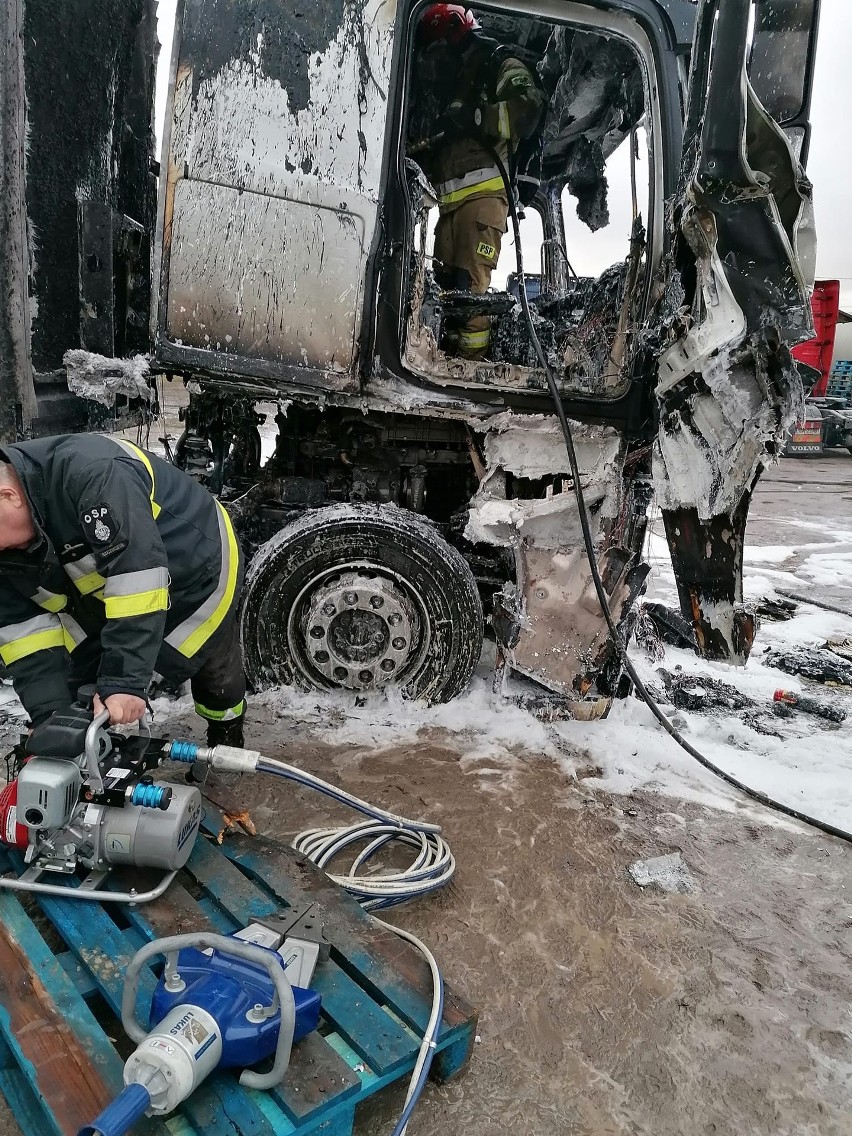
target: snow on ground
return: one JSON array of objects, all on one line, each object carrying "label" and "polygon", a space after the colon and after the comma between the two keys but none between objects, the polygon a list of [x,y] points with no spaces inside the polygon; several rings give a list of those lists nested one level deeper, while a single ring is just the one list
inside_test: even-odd
[{"label": "snow on ground", "polygon": [[[666,647],[665,667],[670,671],[679,666],[686,673],[714,678],[733,686],[768,709],[775,690],[782,688],[846,703],[851,718],[839,726],[803,713],[771,724],[781,737],[766,736],[750,727],[738,712],[694,713],[668,708],[687,739],[713,762],[745,783],[802,811],[852,831],[852,697],[785,674],[760,662],[768,647],[815,646],[852,637],[852,618],[802,603],[789,622],[762,622],[748,666],[732,667],[699,659],[689,651]],[[558,729],[575,744],[586,747],[605,772],[599,783],[613,792],[622,793],[638,789],[655,790],[733,810],[743,808],[742,796],[700,766],[659,728],[645,704],[633,699],[615,705],[606,721],[595,723],[568,723]],[[744,595],[750,602],[773,596],[776,588],[818,598],[813,586],[818,574],[828,583],[845,585],[852,573],[834,571],[840,558],[836,550],[852,538],[849,532],[826,528],[824,541],[799,544],[801,522],[784,520],[776,525],[779,537],[789,528],[791,544],[746,547]],[[647,598],[677,607],[677,593],[660,517],[652,522],[647,555],[652,567]],[[634,646],[631,652],[645,680],[653,682],[655,669]],[[823,529],[819,522],[810,522],[807,529]],[[754,811],[765,817],[766,811],[755,805]],[[847,607],[852,611],[852,587]]]},{"label": "snow on ground", "polygon": [[[659,727],[648,708],[636,698],[617,703],[604,721],[545,724],[491,692],[491,651],[487,648],[468,694],[448,705],[428,708],[405,702],[396,694],[354,698],[340,694],[323,700],[288,689],[266,692],[254,700],[285,717],[308,725],[313,736],[327,744],[382,751],[441,737],[461,753],[461,761],[487,785],[511,782],[512,767],[532,754],[555,758],[570,776],[582,767],[586,783],[621,795],[642,789],[772,819],[765,809],[751,804],[691,758]],[[690,741],[712,761],[741,780],[805,812],[852,830],[852,695],[845,696],[805,682],[814,697],[847,700],[851,719],[839,726],[802,713],[786,720],[763,717],[778,738],[755,731],[738,713],[669,711]],[[769,713],[775,689],[803,690],[803,681],[762,664],[761,657],[768,646],[819,646],[827,640],[852,637],[852,619],[802,603],[790,622],[762,624],[753,656],[745,668],[702,661],[688,651],[667,647],[664,666],[732,684]],[[746,558],[746,598],[755,601],[774,594],[775,587],[813,595],[813,572],[833,573],[838,547],[852,538],[850,532],[826,530],[824,541],[798,544],[799,531],[792,523],[790,544],[748,548]],[[677,595],[660,520],[653,523],[647,555],[653,566],[648,598],[677,606]],[[654,683],[654,668],[635,646],[631,652],[645,679]],[[600,766],[601,777],[589,777],[589,766]]]}]

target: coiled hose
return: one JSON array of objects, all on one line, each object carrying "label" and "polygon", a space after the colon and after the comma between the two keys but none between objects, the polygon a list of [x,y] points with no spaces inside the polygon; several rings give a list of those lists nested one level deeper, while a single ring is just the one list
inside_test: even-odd
[{"label": "coiled hose", "polygon": [[[297,835],[291,845],[323,870],[338,855],[355,844],[368,842],[345,875],[329,874],[331,879],[353,895],[367,911],[389,907],[432,892],[446,885],[455,873],[455,860],[437,825],[415,821],[386,811],[287,763],[260,757],[255,766],[257,771],[284,778],[317,791],[368,816],[369,820],[353,825],[334,828],[305,830]],[[373,921],[416,947],[426,960],[432,978],[433,994],[430,1014],[409,1084],[403,1111],[392,1136],[405,1136],[407,1125],[424,1087],[434,1055],[443,1012],[443,980],[434,956],[419,938],[372,915]],[[410,866],[402,871],[365,874],[362,870],[374,854],[393,841],[412,847],[416,854]]]}]

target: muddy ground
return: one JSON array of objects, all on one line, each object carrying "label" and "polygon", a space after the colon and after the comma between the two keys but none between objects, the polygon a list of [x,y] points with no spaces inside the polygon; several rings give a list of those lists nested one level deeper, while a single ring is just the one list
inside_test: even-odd
[{"label": "muddy ground", "polygon": [[[850,851],[839,842],[646,794],[624,798],[588,791],[582,780],[569,781],[551,762],[528,753],[507,773],[486,762],[460,764],[459,753],[436,742],[396,753],[318,749],[295,727],[282,747],[280,724],[261,709],[251,731],[255,742],[393,810],[422,811],[441,823],[458,861],[458,876],[449,892],[391,915],[432,945],[450,982],[480,1009],[479,1043],[466,1076],[442,1088],[430,1087],[410,1129],[412,1136],[483,1136],[506,1132],[526,1136],[713,1136],[730,1133],[838,1136],[849,1133],[852,1060],[852,920]],[[240,786],[263,830],[287,836],[308,824],[342,818],[308,796],[277,784]],[[635,859],[681,851],[701,889],[691,896],[638,889],[625,870]],[[364,1136],[391,1132],[399,1098],[361,1122]]]},{"label": "muddy ground", "polygon": [[[514,762],[462,759],[462,749],[439,731],[420,735],[417,745],[387,751],[316,745],[309,726],[282,720],[267,706],[255,706],[247,740],[267,754],[297,763],[383,806],[440,821],[458,862],[457,878],[447,892],[389,915],[430,943],[451,985],[480,1008],[479,1040],[467,1074],[445,1087],[429,1086],[408,1132],[418,1136],[850,1136],[852,1122],[852,848],[793,825],[778,825],[750,805],[728,813],[646,792],[617,797],[589,787],[590,767],[572,779],[547,757],[518,750]],[[852,457],[834,455],[815,463],[784,462],[757,494],[755,540],[773,543],[772,519],[835,509],[843,523],[852,515]],[[284,838],[318,821],[348,822],[348,815],[283,782],[243,783],[238,790],[262,832]],[[681,851],[699,886],[694,894],[667,894],[635,885],[625,869],[635,859]],[[390,1093],[355,1127],[360,1136],[390,1133],[402,1096]],[[192,716],[175,716],[175,730]],[[0,1132],[17,1131],[9,1120]]]}]

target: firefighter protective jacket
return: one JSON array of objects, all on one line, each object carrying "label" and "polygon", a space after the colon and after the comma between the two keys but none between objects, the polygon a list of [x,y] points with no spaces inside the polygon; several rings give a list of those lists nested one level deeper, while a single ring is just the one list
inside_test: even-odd
[{"label": "firefighter protective jacket", "polygon": [[505,166],[509,168],[509,153],[514,153],[520,140],[530,135],[537,127],[547,98],[536,82],[527,66],[518,59],[494,52],[495,45],[490,41],[475,41],[465,54],[464,63],[444,107],[456,102],[471,108],[482,107],[481,139],[470,136],[451,139],[423,160],[424,170],[434,185],[443,213],[474,197],[506,193],[503,180],[490,148],[494,149]]},{"label": "firefighter protective jacket", "polygon": [[69,655],[89,637],[99,640],[100,656],[97,689],[102,698],[118,692],[144,697],[154,671],[183,680],[198,670],[200,653],[236,601],[240,571],[239,548],[227,515],[219,503],[182,471],[126,441],[92,435],[52,437],[0,448],[0,459],[13,465],[30,504],[37,535],[29,549],[0,552],[0,656],[10,673],[18,695],[34,722],[74,700],[69,685]]}]

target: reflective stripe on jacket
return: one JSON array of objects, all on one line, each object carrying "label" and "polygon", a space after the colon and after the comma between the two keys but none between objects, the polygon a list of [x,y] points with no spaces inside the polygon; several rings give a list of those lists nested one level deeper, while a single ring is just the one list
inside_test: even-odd
[{"label": "reflective stripe on jacket", "polygon": [[193,659],[209,641],[237,599],[241,568],[239,548],[227,515],[218,502],[182,471],[127,441],[89,434],[44,439],[2,447],[0,458],[13,464],[27,495],[39,533],[30,549],[0,552],[0,657],[9,669],[18,695],[32,718],[69,703],[68,657],[86,638],[99,640],[101,653],[98,680],[99,694],[122,693],[145,695],[154,670],[184,678],[194,672]]},{"label": "reflective stripe on jacket", "polygon": [[443,211],[448,210],[473,197],[506,193],[499,167],[494,162],[492,147],[508,170],[510,152],[514,153],[520,140],[535,130],[545,103],[545,96],[526,65],[516,58],[507,57],[499,65],[493,83],[483,73],[489,70],[490,58],[480,61],[478,67],[465,67],[448,102],[460,102],[467,106],[483,105],[482,139],[471,136],[452,139],[424,161],[424,169],[434,184]]}]

